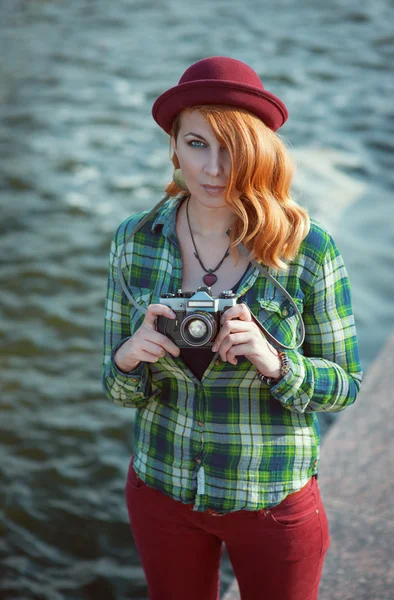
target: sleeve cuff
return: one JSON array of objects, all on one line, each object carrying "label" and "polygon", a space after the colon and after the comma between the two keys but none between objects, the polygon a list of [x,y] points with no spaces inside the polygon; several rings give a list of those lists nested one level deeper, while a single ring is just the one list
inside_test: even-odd
[{"label": "sleeve cuff", "polygon": [[[127,373],[120,370],[115,363],[114,358],[115,353],[120,346],[130,338],[125,338],[113,348],[111,355],[111,368],[112,376],[117,383],[118,389],[122,391],[121,396],[125,395],[123,398],[119,398],[112,400],[117,404],[127,407],[137,407],[140,402],[146,403],[146,399],[149,395],[150,387],[150,376],[148,367],[146,362],[142,361],[135,369]],[[131,395],[134,398],[129,402],[126,398]],[[138,403],[136,400],[137,396],[139,399]]]},{"label": "sleeve cuff", "polygon": [[285,406],[292,404],[295,395],[304,382],[305,374],[305,365],[301,354],[294,350],[286,351],[288,357],[290,368],[289,372],[282,377],[277,383],[271,386],[271,394]]}]

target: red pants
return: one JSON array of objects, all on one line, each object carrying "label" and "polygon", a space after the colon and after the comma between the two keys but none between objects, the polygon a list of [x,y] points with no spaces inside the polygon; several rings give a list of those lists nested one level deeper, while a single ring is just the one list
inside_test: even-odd
[{"label": "red pants", "polygon": [[319,584],[325,553],[329,545],[329,533],[326,515],[320,495],[316,477],[312,477],[302,490],[290,495],[279,505],[268,510],[252,511],[240,511],[218,516],[192,510],[192,505],[184,504],[146,485],[135,473],[130,462],[126,493],[126,497],[132,531],[148,584],[150,600],[219,600],[219,570],[223,541],[239,585],[242,600],[317,600]]}]

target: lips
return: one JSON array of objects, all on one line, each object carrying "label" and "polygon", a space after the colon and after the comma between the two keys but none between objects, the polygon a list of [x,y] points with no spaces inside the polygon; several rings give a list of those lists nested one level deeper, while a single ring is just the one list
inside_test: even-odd
[{"label": "lips", "polygon": [[206,188],[206,189],[214,191],[223,190],[225,189],[225,186],[218,186],[206,185],[202,185],[202,187]]}]

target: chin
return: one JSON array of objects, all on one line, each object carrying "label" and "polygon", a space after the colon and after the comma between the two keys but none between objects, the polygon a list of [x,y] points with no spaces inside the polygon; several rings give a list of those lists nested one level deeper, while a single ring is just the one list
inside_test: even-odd
[{"label": "chin", "polygon": [[223,208],[228,206],[226,201],[224,197],[217,196],[216,198],[212,197],[203,197],[201,196],[197,198],[197,199],[199,203],[207,207],[208,208]]}]

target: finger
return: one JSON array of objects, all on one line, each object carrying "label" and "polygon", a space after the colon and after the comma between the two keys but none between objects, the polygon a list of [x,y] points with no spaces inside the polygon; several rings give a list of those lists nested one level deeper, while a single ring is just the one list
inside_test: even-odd
[{"label": "finger", "polygon": [[155,323],[157,316],[164,316],[168,318],[174,319],[176,315],[168,306],[161,304],[152,304],[148,306],[143,323],[143,324],[152,329],[155,329]]},{"label": "finger", "polygon": [[166,353],[166,349],[160,344],[147,340],[145,340],[143,351],[147,352],[153,356],[160,358],[164,357]]},{"label": "finger", "polygon": [[226,321],[221,328],[214,342],[212,349],[215,353],[221,345],[224,339],[230,334],[237,332],[247,332],[251,333],[256,326],[253,321],[249,322],[244,322],[239,320],[235,321]]},{"label": "finger", "polygon": [[179,356],[180,350],[176,344],[169,338],[165,335],[157,331],[153,331],[150,335],[148,339],[163,348],[164,352],[163,357],[166,351],[175,356]]},{"label": "finger", "polygon": [[153,354],[149,353],[145,351],[141,351],[141,361],[143,361],[151,363],[155,363],[161,358]]},{"label": "finger", "polygon": [[228,354],[227,357],[227,362],[229,362],[231,364],[236,365],[238,361],[232,354]]},{"label": "finger", "polygon": [[220,347],[219,353],[223,361],[229,361],[229,353],[240,344],[246,344],[250,343],[251,336],[247,331],[242,333],[230,334],[224,339]]},{"label": "finger", "polygon": [[235,305],[223,312],[220,322],[221,325],[227,321],[231,319],[239,319],[243,321],[253,321],[249,309],[245,303]]},{"label": "finger", "polygon": [[228,362],[235,365],[236,363],[237,365],[237,360],[235,357],[235,348],[233,345],[226,354],[224,359],[224,362]]},{"label": "finger", "polygon": [[240,344],[236,346],[233,346],[227,354],[227,361],[233,364],[237,364],[238,360],[234,357],[239,356],[246,356],[250,351],[250,345],[247,343],[243,344]]}]

